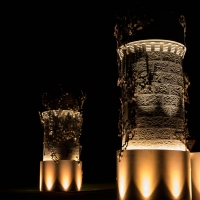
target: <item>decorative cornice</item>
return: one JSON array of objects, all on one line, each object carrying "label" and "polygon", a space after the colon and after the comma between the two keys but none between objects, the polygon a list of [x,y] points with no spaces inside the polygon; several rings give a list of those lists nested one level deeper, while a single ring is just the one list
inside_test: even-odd
[{"label": "decorative cornice", "polygon": [[124,56],[124,51],[128,52],[135,53],[138,51],[149,52],[153,51],[168,52],[173,53],[179,56],[183,59],[186,51],[186,47],[182,44],[174,41],[158,39],[155,39],[151,40],[142,40],[131,42],[121,46],[121,47],[117,49],[118,54],[120,58],[120,60],[122,60]]}]

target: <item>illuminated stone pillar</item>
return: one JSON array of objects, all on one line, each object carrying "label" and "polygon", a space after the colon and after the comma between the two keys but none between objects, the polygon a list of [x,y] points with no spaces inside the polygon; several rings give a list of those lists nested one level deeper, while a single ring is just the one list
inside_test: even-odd
[{"label": "illuminated stone pillar", "polygon": [[144,40],[127,43],[118,49],[118,53],[121,59],[121,65],[119,69],[119,76],[118,85],[120,86],[122,93],[121,98],[123,118],[120,122],[122,135],[122,147],[127,150],[136,149],[151,149],[180,150],[185,151],[186,149],[185,143],[187,135],[185,124],[184,93],[184,86],[182,66],[182,62],[186,49],[182,44],[173,41],[161,40]]},{"label": "illuminated stone pillar", "polygon": [[43,161],[40,162],[40,191],[56,191],[54,190],[66,191],[73,190],[78,191],[81,189],[82,179],[82,163],[80,160],[80,155],[81,147],[79,143],[79,138],[81,134],[82,120],[82,116],[80,112],[76,112],[72,110],[50,110],[42,113],[42,120],[44,127],[44,132],[43,155]]},{"label": "illuminated stone pillar", "polygon": [[42,117],[44,122],[44,131],[43,154],[43,161],[47,161],[68,160],[72,160],[79,161],[80,157],[80,153],[81,147],[79,143],[79,138],[81,134],[82,118],[80,112],[76,112],[71,110],[50,110],[42,113]]},{"label": "illuminated stone pillar", "polygon": [[184,77],[182,67],[182,62],[186,49],[184,45],[173,41],[151,39],[153,40],[142,40],[126,43],[117,49],[120,60],[118,85],[121,89],[121,117],[119,121],[119,126],[121,131],[122,143],[122,147],[117,156],[117,174],[118,196],[120,200],[131,199],[181,199],[187,200],[191,199],[190,168],[190,157],[185,144],[188,134],[186,124],[184,103],[185,93]]}]

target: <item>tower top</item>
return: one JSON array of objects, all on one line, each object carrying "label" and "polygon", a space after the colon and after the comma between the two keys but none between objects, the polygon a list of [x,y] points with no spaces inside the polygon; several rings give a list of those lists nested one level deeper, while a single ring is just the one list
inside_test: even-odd
[{"label": "tower top", "polygon": [[123,45],[127,43],[139,40],[154,39],[160,38],[164,40],[170,40],[178,42],[185,45],[186,24],[184,16],[170,11],[152,10],[151,9],[139,14],[136,12],[127,12],[127,14],[121,14],[117,16],[116,24],[114,30],[114,35],[116,38],[118,48]]}]

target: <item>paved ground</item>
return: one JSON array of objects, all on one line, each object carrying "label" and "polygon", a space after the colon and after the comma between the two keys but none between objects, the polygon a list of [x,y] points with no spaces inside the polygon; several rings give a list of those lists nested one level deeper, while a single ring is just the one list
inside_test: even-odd
[{"label": "paved ground", "polygon": [[36,189],[28,190],[30,189],[12,190],[1,190],[0,193],[0,199],[2,200],[7,199],[32,200],[116,200],[117,196],[116,195],[116,189],[115,184],[84,184],[83,183],[82,190],[78,192],[41,192]]}]

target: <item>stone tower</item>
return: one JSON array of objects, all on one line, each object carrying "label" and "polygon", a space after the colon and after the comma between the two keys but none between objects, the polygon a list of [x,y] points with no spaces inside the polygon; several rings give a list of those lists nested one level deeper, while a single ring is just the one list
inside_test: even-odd
[{"label": "stone tower", "polygon": [[48,94],[44,92],[43,99],[43,104],[46,110],[40,114],[41,119],[44,129],[43,152],[43,161],[40,162],[40,191],[69,191],[73,190],[78,191],[81,189],[82,181],[82,163],[80,159],[81,146],[79,142],[79,138],[81,134],[82,124],[83,121],[81,112],[83,104],[85,99],[85,95],[77,97],[70,93],[62,94],[59,98],[55,99],[48,98]]},{"label": "stone tower", "polygon": [[122,134],[122,145],[123,149],[151,149],[180,150],[185,151],[186,149],[185,142],[187,137],[187,133],[185,125],[184,92],[184,82],[183,77],[182,62],[186,49],[184,45],[173,41],[163,40],[140,40],[125,44],[118,49],[118,52],[121,62],[119,69],[119,75],[118,84],[121,89],[122,118],[121,122]]},{"label": "stone tower", "polygon": [[115,27],[115,36],[117,40],[118,66],[118,85],[121,90],[121,111],[119,121],[120,134],[122,138],[122,147],[117,153],[117,175],[118,199],[122,200],[133,199],[137,200],[148,199],[191,199],[191,193],[190,154],[186,147],[186,139],[188,136],[187,126],[185,116],[185,108],[184,104],[187,99],[187,88],[189,84],[187,77],[183,75],[182,63],[186,51],[185,42],[185,23],[184,16],[178,16],[169,12],[156,12],[152,14],[133,16],[122,16]]}]

